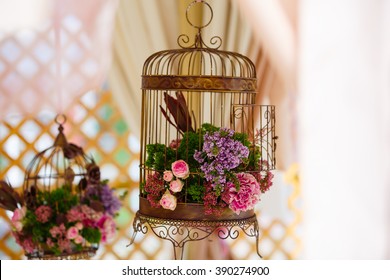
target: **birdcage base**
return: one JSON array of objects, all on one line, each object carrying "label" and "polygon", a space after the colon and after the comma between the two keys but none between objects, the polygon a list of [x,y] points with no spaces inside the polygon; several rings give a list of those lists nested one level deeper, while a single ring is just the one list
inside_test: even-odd
[{"label": "birdcage base", "polygon": [[91,258],[96,255],[97,248],[93,247],[89,248],[85,248],[84,250],[77,252],[65,253],[58,255],[52,254],[54,253],[49,253],[42,251],[37,251],[31,254],[26,254],[27,259],[30,260],[86,260]]},{"label": "birdcage base", "polygon": [[214,232],[220,239],[225,239],[229,238],[234,239],[238,238],[241,231],[250,237],[254,237],[256,241],[256,248],[257,254],[261,257],[259,250],[259,227],[256,215],[253,211],[241,212],[239,216],[227,208],[220,216],[204,215],[204,207],[200,204],[178,204],[174,211],[151,207],[144,198],[140,198],[140,210],[137,212],[133,222],[133,233],[129,246],[133,244],[138,233],[146,234],[150,228],[155,235],[160,238],[171,242],[174,250],[174,259],[183,259],[185,243],[193,241],[199,241],[207,238]]}]

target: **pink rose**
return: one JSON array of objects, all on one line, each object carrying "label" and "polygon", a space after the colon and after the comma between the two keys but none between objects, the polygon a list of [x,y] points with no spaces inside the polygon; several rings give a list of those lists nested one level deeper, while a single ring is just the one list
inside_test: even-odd
[{"label": "pink rose", "polygon": [[67,230],[66,237],[69,239],[75,239],[78,235],[79,237],[79,232],[77,228],[74,226],[72,227],[71,227]]},{"label": "pink rose", "polygon": [[80,235],[79,235],[74,238],[74,243],[77,244],[81,244],[83,241],[84,240],[82,236]]},{"label": "pink rose", "polygon": [[170,171],[164,171],[163,175],[163,179],[167,182],[168,182],[172,181],[173,177],[173,173]]},{"label": "pink rose", "polygon": [[179,179],[175,179],[177,180],[174,180],[170,182],[170,186],[169,188],[172,192],[176,193],[181,191],[183,187],[184,183]]},{"label": "pink rose", "polygon": [[175,196],[174,196],[167,190],[160,200],[160,204],[164,209],[175,210],[177,204],[177,200]]},{"label": "pink rose", "polygon": [[16,222],[12,222],[13,225],[16,231],[18,232],[22,231],[23,227],[23,223],[18,221]]},{"label": "pink rose", "polygon": [[23,228],[23,226],[22,221],[26,214],[27,209],[26,208],[24,205],[22,208],[16,208],[14,211],[13,215],[11,219],[12,223],[16,230],[16,231],[20,232]]},{"label": "pink rose", "polygon": [[183,160],[178,160],[172,163],[172,169],[173,175],[177,177],[178,178],[186,179],[189,175],[189,167],[187,163]]},{"label": "pink rose", "polygon": [[77,222],[79,223],[76,223],[75,227],[79,230],[82,230],[83,228],[83,224],[81,222]]}]

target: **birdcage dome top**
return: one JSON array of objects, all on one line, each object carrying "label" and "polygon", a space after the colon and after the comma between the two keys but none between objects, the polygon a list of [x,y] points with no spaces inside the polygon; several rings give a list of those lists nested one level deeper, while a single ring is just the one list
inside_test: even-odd
[{"label": "birdcage dome top", "polygon": [[[198,30],[192,43],[188,35],[183,34],[178,37],[177,41],[180,48],[161,51],[155,53],[148,57],[144,64],[142,75],[142,89],[147,90],[179,90],[202,91],[237,92],[256,92],[256,71],[255,66],[249,58],[241,54],[235,52],[220,50],[222,43],[222,39],[218,36],[214,36],[207,42],[203,38],[202,29],[208,25],[212,19],[212,9],[210,21],[203,25],[194,25],[188,18],[188,13],[192,6],[192,4],[187,8],[187,22]],[[203,4],[209,6],[207,3],[202,1]],[[196,0],[192,3],[196,5]]]},{"label": "birdcage dome top", "polygon": [[77,183],[87,175],[86,167],[94,161],[87,156],[79,146],[68,142],[63,132],[63,125],[67,119],[63,116],[57,116],[56,121],[58,125],[58,134],[56,137],[53,145],[41,151],[35,155],[28,165],[25,172],[24,193],[25,196],[30,193],[31,187],[41,190],[48,191],[52,190],[67,184],[71,185],[74,180]]}]

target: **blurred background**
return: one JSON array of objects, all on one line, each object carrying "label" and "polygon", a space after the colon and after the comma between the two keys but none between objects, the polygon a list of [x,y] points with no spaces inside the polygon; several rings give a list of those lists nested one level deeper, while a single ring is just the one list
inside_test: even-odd
[{"label": "blurred background", "polygon": [[[265,259],[390,259],[390,10],[390,2],[385,0],[318,0],[208,0],[214,12],[213,22],[202,32],[205,39],[218,35],[224,40],[220,49],[238,52],[249,57],[256,66],[258,85],[256,103],[276,105],[277,149],[277,166],[273,188],[264,195],[256,210],[261,230],[260,251]],[[185,12],[190,0],[0,0],[0,178],[7,178],[16,189],[22,186],[26,166],[37,152],[52,145],[57,129],[54,119],[59,112],[67,115],[65,134],[69,140],[83,147],[87,154],[92,154],[101,168],[102,174],[119,193],[129,192],[117,219],[118,233],[112,241],[99,249],[95,259],[170,259],[173,253],[171,244],[156,237],[151,233],[138,235],[134,244],[126,248],[131,239],[133,217],[138,209],[139,145],[141,106],[141,70],[146,57],[160,50],[178,48],[177,37],[182,33],[195,37],[195,31],[187,22]],[[186,257],[193,259],[257,259],[254,240],[241,233],[238,239],[222,241],[212,238],[199,244],[193,243],[186,248]],[[0,259],[23,259],[24,255],[11,234],[10,213],[0,209]],[[207,11],[198,10],[194,16],[207,22]]]}]

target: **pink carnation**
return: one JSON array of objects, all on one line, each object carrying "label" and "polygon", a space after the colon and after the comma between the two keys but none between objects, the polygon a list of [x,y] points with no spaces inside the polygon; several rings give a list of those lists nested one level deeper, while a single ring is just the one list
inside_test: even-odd
[{"label": "pink carnation", "polygon": [[99,220],[98,225],[102,235],[102,242],[106,242],[114,237],[116,232],[116,227],[114,219],[110,216],[109,215],[105,215]]},{"label": "pink carnation", "polygon": [[182,183],[184,182],[179,179],[175,179],[177,180],[174,180],[170,182],[170,186],[169,188],[172,192],[176,193],[181,191],[183,187],[184,184]]},{"label": "pink carnation", "polygon": [[41,205],[35,210],[35,214],[38,222],[44,223],[48,222],[52,215],[52,211],[51,207],[50,207],[46,205]]},{"label": "pink carnation", "polygon": [[239,181],[240,189],[237,191],[235,187],[232,187],[229,189],[230,193],[229,206],[236,214],[240,214],[241,211],[247,211],[253,209],[256,204],[260,199],[260,195],[261,193],[259,184],[254,176],[248,173],[238,173],[236,176]]},{"label": "pink carnation", "polygon": [[169,171],[164,171],[163,176],[164,181],[168,182],[172,181],[173,177],[173,173],[172,172],[168,170]]},{"label": "pink carnation", "polygon": [[177,200],[175,196],[174,196],[167,190],[160,200],[160,204],[164,209],[175,210],[177,204]]},{"label": "pink carnation", "polygon": [[177,178],[185,179],[189,176],[189,172],[190,173],[188,164],[183,160],[178,160],[174,162],[173,161],[171,168],[174,176],[178,177]]}]

